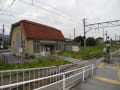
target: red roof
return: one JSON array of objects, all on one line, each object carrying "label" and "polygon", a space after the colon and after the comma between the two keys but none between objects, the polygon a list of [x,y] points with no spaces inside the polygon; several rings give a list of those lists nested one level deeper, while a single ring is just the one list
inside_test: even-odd
[{"label": "red roof", "polygon": [[14,26],[15,25],[19,25],[17,24],[21,25],[21,26],[24,31],[26,38],[33,39],[49,40],[57,40],[64,41],[64,37],[62,33],[60,33],[62,32],[54,28],[41,24],[36,23],[31,21],[25,20],[23,20],[15,24],[12,25]]}]

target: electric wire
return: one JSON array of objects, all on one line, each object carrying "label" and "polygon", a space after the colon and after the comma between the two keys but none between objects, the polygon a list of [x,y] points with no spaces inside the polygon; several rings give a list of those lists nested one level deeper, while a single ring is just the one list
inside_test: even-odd
[{"label": "electric wire", "polygon": [[84,25],[83,24],[79,24],[81,23],[75,20],[76,19],[69,18],[63,15],[52,10],[50,10],[41,6],[36,5],[33,3],[34,4],[24,1],[25,0],[21,0],[19,1],[32,6],[38,8],[45,10],[53,14],[58,15],[62,17],[67,18],[69,20],[71,20],[75,22],[80,25]]},{"label": "electric wire", "polygon": [[9,6],[4,10],[6,10],[13,6],[13,5],[16,1],[17,0],[13,0]]},{"label": "electric wire", "polygon": [[[51,8],[57,11],[58,11],[63,14],[64,13],[64,15],[68,16],[69,17],[75,19],[76,19],[77,22],[77,18],[74,17],[74,18],[73,17],[73,16],[67,14],[59,9],[54,7],[54,6],[51,5],[47,3],[43,2],[39,0],[34,0],[41,3],[39,4],[43,3],[42,4],[46,5],[46,6]],[[80,20],[82,20],[81,18]],[[78,22],[79,22],[79,21],[78,20]]]}]

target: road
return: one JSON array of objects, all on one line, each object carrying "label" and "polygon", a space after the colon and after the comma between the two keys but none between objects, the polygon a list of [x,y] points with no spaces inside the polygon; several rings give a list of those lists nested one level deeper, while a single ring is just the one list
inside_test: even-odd
[{"label": "road", "polygon": [[73,63],[73,64],[80,65],[88,65],[96,62],[100,62],[105,58],[102,57],[98,59],[99,58],[95,58],[87,60],[82,60],[71,58],[66,57],[65,60],[66,60]]},{"label": "road", "polygon": [[117,54],[113,56],[112,61],[112,62],[113,63],[109,64],[102,62],[101,61],[97,68],[95,72],[94,76],[90,77],[92,78],[86,79],[87,80],[83,83],[80,83],[72,88],[70,89],[73,90],[120,90],[120,53],[117,53]]}]

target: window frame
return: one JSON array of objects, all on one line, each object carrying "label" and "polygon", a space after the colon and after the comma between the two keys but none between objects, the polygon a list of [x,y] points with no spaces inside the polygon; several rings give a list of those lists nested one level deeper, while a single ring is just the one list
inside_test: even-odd
[{"label": "window frame", "polygon": [[33,40],[33,52],[36,53],[40,53],[40,40]]}]

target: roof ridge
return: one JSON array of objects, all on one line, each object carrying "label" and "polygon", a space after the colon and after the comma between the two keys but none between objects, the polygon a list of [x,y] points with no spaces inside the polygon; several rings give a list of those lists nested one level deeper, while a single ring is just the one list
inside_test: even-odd
[{"label": "roof ridge", "polygon": [[41,24],[37,22],[35,22],[28,20],[25,19],[18,22],[18,23],[22,22],[26,22],[34,24],[41,25],[55,30],[61,32],[60,30],[51,26],[45,25],[46,24]]},{"label": "roof ridge", "polygon": [[[14,24],[13,23],[11,30],[15,27],[15,26],[20,25],[21,27],[24,31],[25,35],[27,38],[36,39],[36,38],[40,39],[55,40],[62,40],[63,41],[64,40],[64,36],[61,31],[55,28],[45,25],[35,22],[27,20],[22,20],[18,22]],[[45,32],[40,32],[43,31]]]}]

